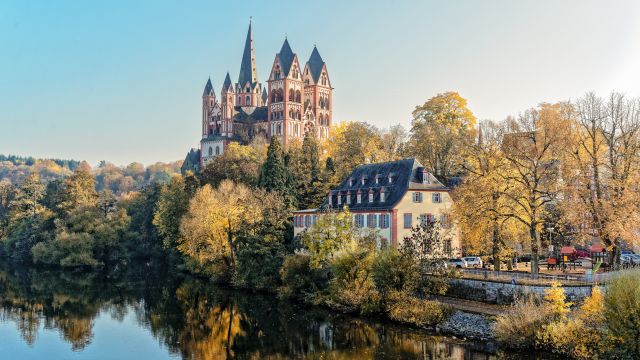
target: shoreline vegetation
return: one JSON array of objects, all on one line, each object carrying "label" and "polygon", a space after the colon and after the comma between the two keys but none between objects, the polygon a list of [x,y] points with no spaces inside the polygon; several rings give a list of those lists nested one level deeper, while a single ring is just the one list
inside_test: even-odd
[{"label": "shoreline vegetation", "polygon": [[[609,165],[609,171],[621,171],[614,180],[603,175],[599,206],[587,210],[580,201],[592,195],[581,190],[590,172],[589,154],[564,151],[589,140],[586,114],[579,111],[586,103],[603,111],[614,104],[623,107],[638,102],[613,93],[608,103],[589,93],[577,103],[542,104],[502,123],[484,122],[479,131],[464,99],[453,92],[438,95],[416,108],[410,134],[398,126],[381,131],[366,123],[348,122],[336,125],[329,140],[322,144],[312,135],[284,150],[275,137],[269,141],[258,138],[249,145],[231,144],[199,173],[178,174],[178,164],[155,164],[145,169],[139,163],[122,168],[103,162],[95,169],[84,163],[4,157],[0,165],[0,256],[22,265],[114,273],[137,261],[165,261],[173,268],[237,288],[272,293],[284,298],[355,314],[387,318],[400,323],[452,332],[465,321],[475,322],[429,296],[445,294],[455,271],[441,265],[450,255],[445,249],[448,238],[438,222],[420,222],[397,248],[380,248],[380,235],[374,230],[357,228],[348,209],[325,212],[316,223],[298,237],[293,238],[292,210],[318,207],[327,195],[356,165],[417,157],[444,183],[455,188],[452,216],[459,226],[465,253],[492,256],[498,269],[520,250],[532,253],[532,272],[537,273],[538,251],[551,243],[551,237],[543,244],[540,233],[553,227],[557,241],[578,242],[586,239],[584,218],[607,218],[607,227],[598,228],[597,236],[609,250],[615,267],[624,240],[632,244],[638,235],[635,228],[640,193],[635,186],[640,162],[640,151],[624,152],[619,140],[640,150],[640,116],[610,119],[627,126],[632,119],[639,126],[619,139],[603,139],[608,122],[599,123],[599,140],[624,163]],[[540,349],[576,358],[616,356],[620,358],[640,356],[640,292],[637,271],[610,282],[604,295],[596,292],[582,304],[568,304],[561,286],[551,287],[544,299],[522,298],[503,315],[496,317],[495,336],[505,346]],[[594,155],[598,163],[606,160],[605,149]],[[561,170],[566,168],[578,169],[566,175]],[[529,188],[531,178],[538,180]]]}]

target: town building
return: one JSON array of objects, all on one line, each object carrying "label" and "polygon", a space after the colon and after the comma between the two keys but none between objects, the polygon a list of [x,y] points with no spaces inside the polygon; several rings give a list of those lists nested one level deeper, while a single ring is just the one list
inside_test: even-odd
[{"label": "town building", "polygon": [[[332,120],[332,88],[326,64],[315,45],[307,62],[301,67],[298,56],[292,49],[286,37],[279,52],[276,54],[265,86],[260,82],[257,70],[251,22],[246,37],[237,83],[233,84],[228,71],[221,88],[220,97],[217,96],[210,78],[206,82],[202,96],[201,133],[200,148],[192,150],[188,153],[182,171],[199,170],[217,156],[222,154],[231,142],[247,143],[257,136],[263,136],[268,139],[275,135],[285,148],[294,140],[302,140],[308,131],[320,138],[328,138]],[[198,158],[197,164],[193,158]]]},{"label": "town building", "polygon": [[325,200],[319,209],[301,210],[294,212],[294,235],[298,235],[316,223],[324,211],[340,210],[346,207],[353,213],[355,226],[362,229],[377,229],[383,240],[382,247],[388,244],[399,246],[405,237],[410,237],[414,226],[421,221],[439,221],[451,240],[446,246],[454,255],[460,248],[458,232],[450,218],[449,212],[453,204],[449,188],[442,184],[414,158],[390,162],[360,165],[334,189],[330,190]]}]

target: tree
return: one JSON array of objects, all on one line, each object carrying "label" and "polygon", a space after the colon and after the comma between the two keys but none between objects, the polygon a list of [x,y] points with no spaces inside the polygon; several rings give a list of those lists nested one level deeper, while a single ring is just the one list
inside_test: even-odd
[{"label": "tree", "polygon": [[292,175],[288,170],[285,163],[284,153],[277,137],[272,137],[270,144],[267,150],[267,158],[260,170],[258,181],[258,186],[264,190],[274,192],[281,196],[287,205],[292,209],[295,205],[295,198],[292,180]]},{"label": "tree", "polygon": [[506,136],[503,142],[503,150],[509,167],[502,176],[507,185],[507,190],[503,192],[505,199],[505,206],[508,211],[502,215],[518,220],[527,229],[532,253],[531,271],[533,275],[538,275],[538,260],[540,245],[540,230],[543,224],[548,205],[554,201],[559,190],[559,175],[560,169],[561,147],[567,136],[566,131],[570,125],[570,110],[567,104],[542,104],[537,108],[531,109],[522,114],[518,119],[509,121],[511,133]]},{"label": "tree", "polygon": [[9,219],[10,205],[16,193],[16,189],[10,181],[4,179],[0,181],[0,240],[6,235],[6,231],[8,224]]},{"label": "tree", "polygon": [[187,212],[189,208],[189,201],[198,188],[193,175],[185,177],[175,174],[169,182],[160,186],[159,194],[155,209],[153,216],[153,223],[156,227],[163,242],[164,249],[173,249],[180,236],[180,224],[183,217]]},{"label": "tree", "polygon": [[207,267],[218,261],[223,261],[227,267],[233,271],[236,265],[236,257],[238,242],[242,235],[247,236],[260,235],[259,229],[256,225],[261,223],[265,202],[268,197],[265,191],[251,189],[242,184],[236,184],[229,180],[223,180],[218,188],[214,189],[208,184],[199,189],[189,203],[189,208],[180,225],[180,236],[177,247],[180,252],[192,259],[201,267]]},{"label": "tree", "polygon": [[203,181],[215,187],[219,185],[222,180],[227,179],[231,180],[237,183],[242,183],[248,186],[255,186],[258,180],[261,165],[265,159],[264,152],[260,147],[248,145],[243,145],[233,142],[226,147],[224,152],[220,156],[216,156],[211,163],[206,166],[202,173]]},{"label": "tree", "polygon": [[295,149],[290,149],[290,157],[292,160],[292,165],[295,164],[292,168],[293,175],[295,179],[298,207],[303,209],[317,207],[323,201],[325,194],[325,185],[322,178],[322,170],[320,166],[320,146],[318,141],[312,133],[306,132],[300,151],[291,151]]},{"label": "tree", "polygon": [[67,214],[79,207],[86,206],[94,206],[99,198],[96,189],[95,179],[88,164],[84,163],[76,169],[73,174],[64,180],[64,188],[61,201],[58,205],[58,207],[62,212]]},{"label": "tree", "polygon": [[391,126],[388,130],[381,131],[380,138],[382,161],[395,161],[404,158],[406,151],[408,134],[400,124]]},{"label": "tree", "polygon": [[602,240],[612,256],[611,263],[617,265],[622,239],[632,243],[638,243],[640,236],[635,225],[640,219],[640,212],[637,205],[640,200],[640,193],[636,185],[640,179],[638,169],[640,162],[640,99],[627,99],[622,94],[612,93],[606,101],[592,93],[589,93],[574,103],[575,120],[572,124],[571,133],[564,145],[566,150],[565,154],[564,191],[566,197],[562,205],[566,219],[576,229],[580,240],[590,240],[594,236]]},{"label": "tree", "polygon": [[327,212],[320,215],[317,222],[310,227],[302,234],[301,239],[303,245],[307,250],[311,257],[311,265],[317,268],[327,265],[337,251],[344,247],[355,247],[358,241],[358,235],[357,230],[353,225],[353,218],[347,207],[345,209],[339,212]]},{"label": "tree", "polygon": [[420,159],[422,163],[429,167],[433,174],[446,183],[449,178],[460,171],[461,157],[463,144],[474,137],[474,132],[476,119],[472,112],[467,108],[467,101],[455,92],[448,92],[434,96],[422,105],[416,107],[412,114],[413,116],[411,134],[409,142],[409,152]]},{"label": "tree", "polygon": [[364,122],[344,122],[335,126],[331,130],[331,135],[326,147],[328,154],[333,160],[336,172],[338,178],[341,179],[348,175],[356,166],[367,163],[374,163],[380,161],[384,158],[382,152],[380,135],[378,129],[371,125]]},{"label": "tree", "polygon": [[13,199],[10,203],[11,213],[11,222],[15,223],[26,217],[33,217],[44,209],[40,203],[44,196],[45,186],[41,183],[38,175],[34,173],[28,176],[19,187]]}]

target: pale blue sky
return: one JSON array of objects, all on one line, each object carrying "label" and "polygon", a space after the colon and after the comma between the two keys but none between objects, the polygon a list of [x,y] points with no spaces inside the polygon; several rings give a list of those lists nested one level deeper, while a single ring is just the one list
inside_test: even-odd
[{"label": "pale blue sky", "polygon": [[334,89],[334,120],[363,120],[382,128],[399,123],[409,128],[411,109],[439,92],[455,90],[468,99],[470,108],[479,118],[502,119],[543,101],[555,101],[578,97],[590,89],[605,94],[613,89],[640,97],[640,1],[531,0],[421,1],[179,1],[100,1],[0,0],[0,153],[64,158],[85,159],[94,164],[103,158],[121,165],[134,161],[146,163],[183,159],[188,149],[199,143],[201,94],[209,75],[218,94],[227,69],[236,82],[249,16],[253,16],[255,46],[259,77],[263,82],[286,33],[293,49],[305,63],[315,43],[328,66]]}]

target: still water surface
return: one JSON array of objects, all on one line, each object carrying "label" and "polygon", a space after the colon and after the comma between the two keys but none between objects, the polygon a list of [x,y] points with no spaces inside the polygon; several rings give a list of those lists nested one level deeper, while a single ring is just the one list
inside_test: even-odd
[{"label": "still water surface", "polygon": [[502,352],[496,353],[490,345],[466,342],[438,336],[413,328],[332,313],[324,309],[306,307],[278,300],[273,296],[226,290],[191,277],[169,276],[167,272],[145,266],[136,267],[114,276],[25,269],[0,264],[0,359],[302,359],[479,359],[522,358]]}]

